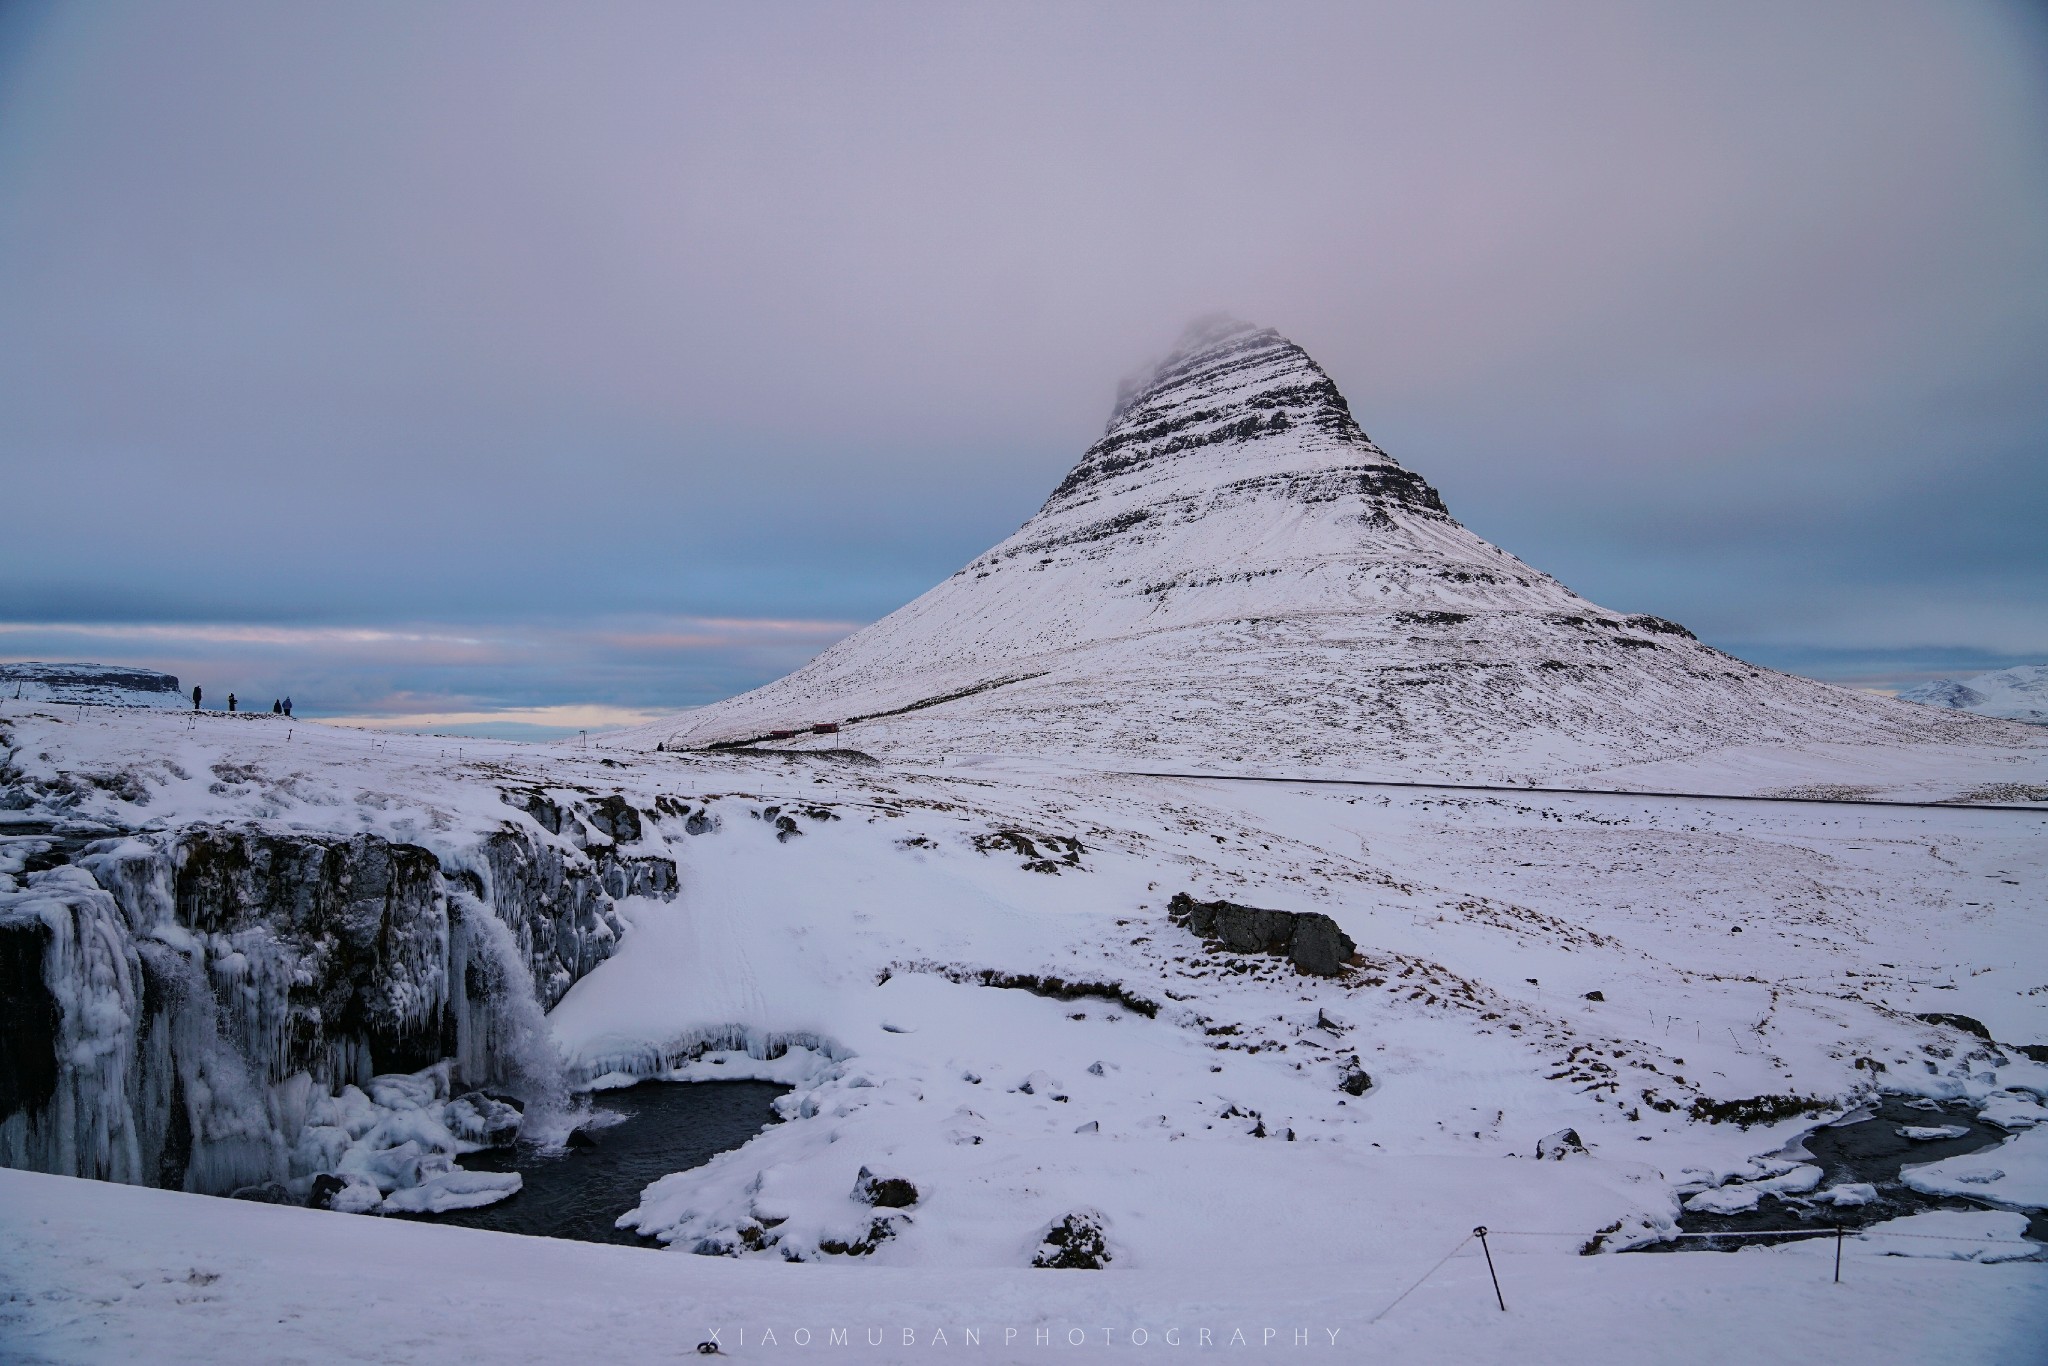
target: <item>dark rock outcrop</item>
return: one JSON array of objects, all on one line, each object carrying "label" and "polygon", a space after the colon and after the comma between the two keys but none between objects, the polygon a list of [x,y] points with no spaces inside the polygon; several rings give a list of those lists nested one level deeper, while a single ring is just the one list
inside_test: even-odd
[{"label": "dark rock outcrop", "polygon": [[314,1177],[306,1202],[306,1208],[325,1210],[331,1208],[334,1198],[347,1188],[347,1182],[332,1173],[320,1173]]},{"label": "dark rock outcrop", "polygon": [[258,1203],[286,1205],[296,1203],[284,1183],[272,1181],[242,1187],[230,1193],[230,1198]]},{"label": "dark rock outcrop", "polygon": [[880,1208],[907,1208],[915,1205],[920,1197],[918,1188],[906,1178],[878,1176],[865,1166],[861,1166],[852,1197],[860,1203]]},{"label": "dark rock outcrop", "polygon": [[1067,1214],[1048,1229],[1032,1261],[1032,1267],[1047,1269],[1101,1269],[1114,1260],[1104,1234],[1104,1218],[1096,1212],[1083,1210]]},{"label": "dark rock outcrop", "polygon": [[560,804],[543,792],[527,792],[518,794],[507,794],[507,801],[520,807],[550,834],[563,834],[564,812]]},{"label": "dark rock outcrop", "polygon": [[[1301,432],[1364,457],[1333,490],[1315,475],[1270,491],[1312,502],[1347,494],[1392,503],[1423,514],[1445,515],[1441,498],[1425,481],[1393,463],[1360,429],[1338,387],[1304,350],[1275,331],[1224,318],[1190,328],[1177,351],[1144,381],[1126,390],[1103,437],[1092,445],[1046,503],[1048,509],[1084,500],[1113,478],[1161,464],[1186,451],[1227,443],[1253,441],[1276,433]],[[1100,536],[1116,535],[1143,518],[1128,513],[1125,525],[1105,524]]]},{"label": "dark rock outcrop", "polygon": [[1539,1160],[1556,1161],[1571,1156],[1587,1154],[1587,1149],[1575,1129],[1566,1128],[1545,1136],[1538,1140],[1535,1157]]},{"label": "dark rock outcrop", "polygon": [[1325,976],[1339,976],[1356,952],[1356,945],[1329,916],[1315,912],[1292,912],[1248,907],[1227,901],[1201,902],[1182,892],[1169,901],[1169,917],[1197,935],[1234,952],[1275,954],[1289,958],[1301,972]]},{"label": "dark rock outcrop", "polygon": [[22,1110],[39,1111],[48,1104],[56,1089],[58,1074],[56,1053],[59,1024],[58,1004],[44,979],[45,962],[53,932],[41,919],[24,916],[0,916],[0,1121]]},{"label": "dark rock outcrop", "polygon": [[1928,1012],[1917,1014],[1915,1018],[1925,1023],[1952,1028],[1989,1042],[1993,1039],[1986,1026],[1975,1018],[1951,1012]]},{"label": "dark rock outcrop", "polygon": [[895,1236],[895,1228],[888,1218],[877,1218],[871,1222],[867,1230],[856,1238],[843,1240],[830,1238],[821,1239],[818,1244],[819,1251],[827,1255],[850,1256],[870,1255],[884,1243]]},{"label": "dark rock outcrop", "polygon": [[977,851],[986,854],[1001,851],[1013,852],[1023,857],[1026,870],[1057,876],[1063,868],[1078,870],[1085,847],[1079,840],[1069,836],[1051,835],[1014,829],[1000,829],[972,835],[972,843]]},{"label": "dark rock outcrop", "polygon": [[445,964],[450,916],[437,858],[428,850],[365,834],[346,839],[202,828],[185,834],[172,857],[173,919],[186,930],[227,941],[209,964],[209,975],[236,974],[243,989],[221,995],[227,1030],[253,1053],[261,1039],[271,1043],[266,1069],[276,1079],[302,1069],[325,1079],[347,1080],[355,1069],[345,1060],[364,1047],[376,1071],[411,1071],[453,1052],[438,1005],[448,999]]},{"label": "dark rock outcrop", "polygon": [[514,933],[532,971],[537,997],[544,1009],[552,1008],[573,984],[609,956],[624,928],[611,903],[628,895],[674,899],[679,883],[674,862],[662,857],[621,857],[611,845],[588,852],[531,837],[526,831],[510,826],[484,840],[482,851],[486,872],[484,898]]},{"label": "dark rock outcrop", "polygon": [[634,843],[642,837],[641,814],[619,794],[613,794],[595,805],[589,813],[589,823],[596,832],[608,839],[621,844]]},{"label": "dark rock outcrop", "polygon": [[1159,1011],[1159,1002],[1137,995],[1119,983],[1064,979],[1056,975],[1045,975],[937,964],[926,962],[893,963],[880,977],[885,983],[895,971],[931,972],[957,983],[973,983],[994,988],[1024,990],[1049,999],[1067,1000],[1094,998],[1116,1003],[1146,1018],[1155,1018]]}]

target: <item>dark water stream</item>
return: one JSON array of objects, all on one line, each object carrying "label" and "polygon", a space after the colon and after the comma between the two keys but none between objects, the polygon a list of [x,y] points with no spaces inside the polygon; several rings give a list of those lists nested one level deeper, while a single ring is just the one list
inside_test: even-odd
[{"label": "dark water stream", "polygon": [[[1991,1207],[1958,1197],[1926,1194],[1903,1185],[1901,1169],[1997,1147],[2012,1135],[1980,1119],[1966,1102],[1935,1103],[1888,1095],[1874,1105],[1875,1114],[1866,1119],[1819,1128],[1802,1140],[1810,1162],[1823,1168],[1817,1193],[1837,1184],[1864,1183],[1875,1187],[1879,1198],[1862,1206],[1835,1206],[1796,1196],[1762,1195],[1755,1210],[1732,1214],[1684,1212],[1677,1221],[1681,1231],[1728,1236],[1649,1245],[1644,1251],[1733,1249],[1747,1241],[1743,1235],[1841,1226],[1851,1230],[1931,1209],[1982,1209]],[[1912,1140],[1898,1133],[1904,1127],[1936,1128],[1945,1126],[1965,1129],[1967,1133],[1948,1139]],[[2048,1213],[2034,1212],[2026,1236],[2048,1243]]]},{"label": "dark water stream", "polygon": [[702,1165],[717,1154],[741,1146],[774,1120],[770,1104],[789,1088],[763,1081],[692,1083],[647,1082],[625,1089],[597,1093],[592,1099],[597,1109],[626,1115],[622,1122],[579,1131],[565,1152],[543,1153],[528,1143],[508,1152],[482,1152],[463,1158],[460,1165],[472,1170],[519,1171],[525,1184],[519,1194],[484,1208],[418,1217],[427,1221],[520,1234],[652,1247],[654,1242],[613,1224],[618,1217],[638,1205],[643,1188],[666,1174]]}]

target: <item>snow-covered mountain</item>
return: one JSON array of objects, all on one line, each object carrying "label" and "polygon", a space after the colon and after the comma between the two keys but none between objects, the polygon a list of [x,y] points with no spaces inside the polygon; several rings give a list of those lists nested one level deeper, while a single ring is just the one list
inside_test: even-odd
[{"label": "snow-covered mountain", "polygon": [[1271,329],[1217,319],[1194,326],[1148,380],[1127,391],[1102,436],[1019,531],[910,604],[834,646],[800,671],[751,693],[619,737],[626,746],[700,747],[837,723],[844,735],[813,741],[908,759],[995,752],[1225,770],[1543,780],[1757,744],[1954,741],[1984,734],[1897,703],[1754,667],[1702,644],[1676,622],[1601,608],[1459,524],[1427,481],[1398,463],[1362,431],[1339,388],[1303,349]]},{"label": "snow-covered mountain", "polygon": [[1901,700],[1942,708],[2037,724],[2048,724],[2048,665],[2025,665],[1979,674],[1963,680],[1940,679],[1899,693]]},{"label": "snow-covered mountain", "polygon": [[52,663],[27,661],[0,664],[0,696],[24,702],[124,706],[177,707],[184,704],[177,676],[146,669],[87,663]]}]

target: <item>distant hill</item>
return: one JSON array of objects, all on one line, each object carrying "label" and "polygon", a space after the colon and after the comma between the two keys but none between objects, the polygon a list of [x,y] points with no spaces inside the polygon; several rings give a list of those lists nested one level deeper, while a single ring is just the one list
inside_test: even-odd
[{"label": "distant hill", "polygon": [[95,705],[175,708],[186,704],[177,676],[145,669],[89,663],[53,663],[26,661],[0,664],[0,699]]},{"label": "distant hill", "polygon": [[1977,675],[1963,680],[1942,679],[1899,693],[1901,700],[1948,709],[2037,724],[2048,724],[2048,665],[2025,665]]}]

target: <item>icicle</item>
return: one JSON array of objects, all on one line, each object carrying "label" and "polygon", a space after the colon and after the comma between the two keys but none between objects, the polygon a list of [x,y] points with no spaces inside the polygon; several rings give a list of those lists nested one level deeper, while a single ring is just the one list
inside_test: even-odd
[{"label": "icicle", "polygon": [[[139,1003],[140,967],[117,903],[81,869],[62,867],[29,875],[25,889],[0,894],[0,925],[10,933],[43,939],[42,984],[56,1013],[54,1086],[45,1105],[17,1110],[0,1124],[0,1163],[61,1174],[133,1182],[145,1179],[134,1114],[135,1029]],[[40,1041],[16,1040],[33,1047]]]},{"label": "icicle", "polygon": [[526,1103],[530,1122],[540,1112],[560,1112],[569,1098],[562,1062],[536,995],[527,961],[512,930],[474,896],[457,890],[450,895],[456,918],[454,979],[460,984],[451,1003],[456,1012],[457,1072],[469,1086],[500,1085]]}]

